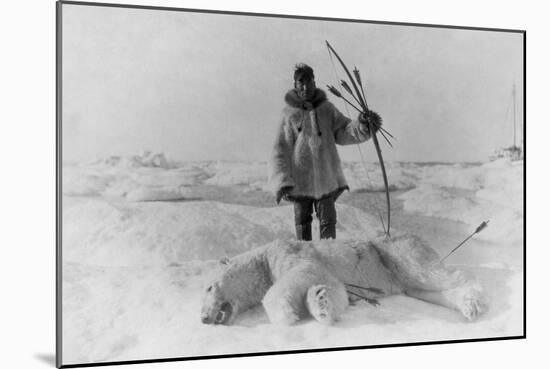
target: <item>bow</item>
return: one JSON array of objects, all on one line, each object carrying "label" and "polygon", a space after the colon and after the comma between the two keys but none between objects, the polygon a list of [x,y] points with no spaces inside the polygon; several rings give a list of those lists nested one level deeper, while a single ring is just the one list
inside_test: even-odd
[{"label": "bow", "polygon": [[[341,81],[341,84],[344,88],[354,99],[359,104],[360,109],[344,98],[340,92],[332,86],[327,86],[330,92],[338,97],[344,99],[349,104],[361,113],[368,117],[369,115],[369,111],[364,90],[360,76],[359,70],[356,67],[353,72],[354,78],[343,61],[327,40],[326,43],[330,54],[331,53],[337,58],[350,81],[355,92],[355,95],[349,86],[345,81]],[[381,168],[385,187],[387,208],[387,228],[384,227],[384,224],[382,220],[382,226],[387,237],[390,237],[390,199],[388,182],[384,163],[378,139],[372,122],[368,121],[369,127]],[[393,138],[388,132],[379,127],[381,135],[389,142],[388,138],[382,133],[385,132]],[[361,90],[356,86],[359,85]]]}]

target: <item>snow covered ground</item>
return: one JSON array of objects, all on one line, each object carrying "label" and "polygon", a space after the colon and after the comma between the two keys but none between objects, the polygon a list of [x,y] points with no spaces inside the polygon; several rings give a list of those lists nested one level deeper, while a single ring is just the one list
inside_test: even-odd
[{"label": "snow covered ground", "polygon": [[[309,320],[290,328],[270,324],[261,306],[242,315],[233,326],[208,326],[200,323],[200,305],[204,285],[216,268],[216,260],[224,256],[232,256],[277,239],[294,238],[292,209],[289,203],[276,207],[266,185],[267,165],[261,162],[175,162],[162,154],[145,153],[128,158],[114,157],[87,163],[68,163],[63,166],[62,198],[63,280],[63,360],[64,364],[288,350],[522,335],[523,328],[523,163],[503,161],[475,165],[395,163],[389,165],[388,174],[392,189],[393,232],[414,233],[424,238],[443,256],[485,220],[490,220],[489,227],[449,258],[447,263],[459,265],[475,274],[487,290],[489,311],[474,323],[465,322],[458,313],[404,296],[382,298],[379,308],[361,303],[349,308],[341,322],[328,328]],[[368,164],[366,170],[361,163],[343,163],[352,192],[344,194],[338,204],[338,238],[373,238],[380,232],[379,213],[386,213],[378,164]]]}]

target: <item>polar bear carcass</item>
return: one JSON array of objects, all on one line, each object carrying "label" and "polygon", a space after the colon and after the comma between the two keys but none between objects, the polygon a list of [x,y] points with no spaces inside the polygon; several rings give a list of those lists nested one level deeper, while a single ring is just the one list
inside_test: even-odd
[{"label": "polar bear carcass", "polygon": [[339,319],[349,303],[363,297],[372,303],[378,297],[400,293],[459,311],[470,321],[482,311],[482,288],[462,272],[448,267],[440,263],[437,253],[418,238],[410,236],[367,242],[355,240],[325,240],[313,242],[293,241],[276,241],[222,262],[223,271],[206,288],[201,315],[202,322],[206,324],[231,324],[237,315],[262,302],[271,322],[289,325],[310,316],[322,323],[330,324]]}]

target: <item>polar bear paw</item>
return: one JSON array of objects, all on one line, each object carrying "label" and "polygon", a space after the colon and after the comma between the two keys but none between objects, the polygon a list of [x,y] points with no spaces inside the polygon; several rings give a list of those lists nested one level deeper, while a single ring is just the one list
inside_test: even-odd
[{"label": "polar bear paw", "polygon": [[333,305],[329,297],[329,291],[327,285],[317,285],[309,288],[307,294],[307,304],[310,314],[318,321],[324,324],[332,324],[336,319],[334,311]]},{"label": "polar bear paw", "polygon": [[486,308],[485,304],[482,301],[479,295],[476,290],[476,292],[466,294],[463,299],[460,309],[461,312],[466,319],[470,321],[474,321],[480,315],[485,312]]}]

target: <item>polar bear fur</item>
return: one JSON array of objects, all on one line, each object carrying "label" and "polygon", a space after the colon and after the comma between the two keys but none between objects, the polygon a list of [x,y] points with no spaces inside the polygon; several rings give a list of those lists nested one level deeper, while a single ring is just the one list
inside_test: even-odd
[{"label": "polar bear fur", "polygon": [[[440,264],[437,253],[416,237],[403,236],[389,240],[383,239],[369,242],[354,240],[325,240],[313,242],[293,241],[277,241],[221,262],[223,270],[206,288],[201,315],[204,324],[231,324],[238,315],[252,307],[262,303],[271,322],[289,325],[308,317],[312,317],[322,323],[330,324],[338,320],[350,302],[356,302],[358,293],[373,302],[376,298],[401,293],[459,311],[469,320],[474,319],[483,309],[481,287],[462,272]],[[372,290],[360,289],[349,285],[368,287]]]}]

